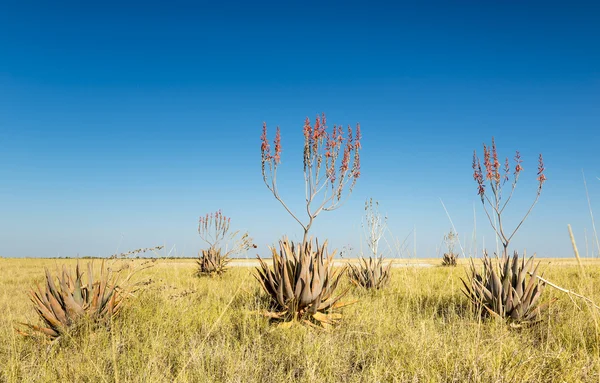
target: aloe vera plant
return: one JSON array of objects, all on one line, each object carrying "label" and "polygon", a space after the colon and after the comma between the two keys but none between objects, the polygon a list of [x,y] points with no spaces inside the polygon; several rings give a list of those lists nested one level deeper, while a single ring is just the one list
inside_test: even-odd
[{"label": "aloe vera plant", "polygon": [[212,247],[207,250],[201,250],[201,254],[197,260],[198,269],[197,270],[197,276],[207,275],[211,275],[211,276],[223,274],[226,270],[226,266],[230,261],[228,254],[222,255],[221,250],[213,247]]},{"label": "aloe vera plant", "polygon": [[232,255],[246,251],[253,247],[256,248],[251,238],[247,232],[238,238],[239,231],[230,232],[230,226],[231,218],[226,216],[219,210],[213,213],[207,214],[199,219],[198,232],[202,240],[209,245],[208,249],[201,250],[197,262],[198,267],[196,273],[197,277],[209,275],[209,276],[220,275],[224,273]]},{"label": "aloe vera plant", "polygon": [[345,270],[345,266],[334,270],[333,261],[334,252],[327,254],[327,241],[320,247],[317,240],[314,251],[311,239],[302,245],[294,245],[286,237],[279,241],[280,251],[279,255],[275,248],[271,248],[272,256],[272,269],[264,260],[257,256],[260,263],[255,276],[272,300],[274,310],[266,314],[271,318],[282,320],[286,322],[300,320],[306,323],[317,324],[326,327],[336,324],[341,318],[341,314],[337,310],[350,303],[343,303],[339,300],[348,290],[334,297],[334,293]]},{"label": "aloe vera plant", "polygon": [[391,261],[386,265],[384,265],[383,258],[379,257],[374,258],[370,257],[366,259],[361,257],[358,265],[349,264],[348,275],[351,283],[359,287],[367,289],[381,289],[389,282],[392,263]]},{"label": "aloe vera plant", "polygon": [[[53,340],[58,338],[65,334],[82,319],[86,318],[95,323],[105,323],[120,312],[126,294],[117,284],[113,273],[102,264],[98,278],[94,278],[92,261],[87,264],[87,282],[84,283],[82,272],[78,263],[75,269],[75,275],[63,265],[62,272],[55,279],[47,268],[45,272],[45,285],[43,289],[38,283],[37,290],[32,289],[29,293],[30,298],[43,323],[39,326],[28,323],[23,323],[29,328],[44,335]],[[26,336],[31,334],[20,332]]]},{"label": "aloe vera plant", "polygon": [[444,253],[442,260],[442,266],[453,266],[451,267],[457,266],[457,262],[458,256],[456,253],[450,252],[448,253]]},{"label": "aloe vera plant", "polygon": [[482,273],[477,270],[471,258],[470,271],[466,280],[462,280],[465,294],[471,301],[474,312],[483,316],[490,316],[510,320],[513,324],[518,325],[537,322],[541,319],[541,313],[546,310],[550,302],[540,303],[545,284],[537,278],[538,263],[534,268],[534,259],[533,255],[526,261],[524,256],[521,260],[515,251],[513,257],[502,256],[501,258],[496,257],[496,263],[485,252],[482,260],[483,266]]},{"label": "aloe vera plant", "polygon": [[455,244],[458,240],[458,234],[452,229],[447,233],[449,234],[444,235],[444,242],[446,245],[448,251],[443,255],[442,262],[442,266],[451,266],[453,267],[457,265],[458,255],[455,251]]}]

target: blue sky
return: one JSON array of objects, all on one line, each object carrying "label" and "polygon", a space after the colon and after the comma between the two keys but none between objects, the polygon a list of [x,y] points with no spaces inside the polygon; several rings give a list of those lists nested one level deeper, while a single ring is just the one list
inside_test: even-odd
[{"label": "blue sky", "polygon": [[585,169],[592,206],[600,217],[600,158],[598,154],[600,115],[600,6],[595,2],[412,2],[400,4],[365,2],[222,3],[188,2],[102,3],[5,1],[0,4],[0,257],[100,255],[163,244],[179,255],[194,256],[203,245],[197,234],[198,216],[219,209],[232,218],[232,227],[250,231],[262,254],[284,234],[301,240],[301,229],[266,189],[260,173],[260,134],[263,120],[272,129],[281,126],[283,151],[278,183],[283,198],[296,211],[303,209],[302,126],[304,118],[326,112],[329,124],[361,124],[363,136],[362,175],[348,203],[337,211],[319,215],[311,232],[338,248],[349,244],[358,250],[364,201],[372,196],[389,217],[390,237],[405,238],[420,257],[433,257],[450,224],[439,199],[443,200],[461,237],[470,242],[476,216],[478,246],[496,247],[472,179],[472,153],[495,135],[501,158],[521,150],[525,169],[506,217],[509,227],[517,222],[535,196],[537,153],[544,153],[548,179],[538,204],[513,241],[514,248],[543,256],[572,256],[566,224],[574,228],[581,254],[592,250],[592,229],[581,172]]}]

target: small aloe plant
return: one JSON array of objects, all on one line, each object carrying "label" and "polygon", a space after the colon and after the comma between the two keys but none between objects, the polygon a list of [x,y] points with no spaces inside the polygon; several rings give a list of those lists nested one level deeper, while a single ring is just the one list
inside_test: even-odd
[{"label": "small aloe plant", "polygon": [[221,249],[219,248],[210,247],[210,248],[206,250],[202,249],[197,262],[197,276],[210,275],[219,275],[223,274],[226,270],[226,266],[231,260],[229,256],[225,256],[221,254]]},{"label": "small aloe plant", "polygon": [[448,250],[443,256],[442,261],[442,266],[450,266],[452,267],[457,266],[458,255],[455,251],[455,244],[458,239],[458,234],[451,229],[448,234],[444,235],[444,241]]},{"label": "small aloe plant", "polygon": [[[203,276],[207,275],[211,276],[220,275],[226,271],[226,267],[233,255],[246,251],[252,247],[256,248],[252,239],[247,232],[238,238],[239,231],[230,232],[230,224],[231,218],[227,217],[219,210],[214,213],[207,214],[199,219],[198,232],[202,240],[209,245],[208,249],[202,249],[197,260],[197,269],[196,276]],[[231,243],[231,247],[227,246]],[[225,246],[225,250],[221,249]]]},{"label": "small aloe plant", "polygon": [[545,284],[537,278],[538,263],[534,268],[534,259],[533,255],[526,261],[524,256],[521,261],[516,251],[512,258],[504,256],[493,260],[485,253],[482,260],[483,268],[481,272],[477,270],[472,259],[470,265],[470,272],[466,280],[462,279],[464,287],[463,293],[471,300],[474,312],[484,317],[488,316],[511,320],[512,324],[518,326],[537,322],[541,319],[541,315],[551,302],[540,303]]},{"label": "small aloe plant", "polygon": [[386,265],[384,265],[384,261],[382,257],[375,257],[377,258],[370,257],[366,259],[360,256],[358,265],[349,264],[348,275],[351,283],[359,287],[366,289],[380,289],[386,286],[389,282],[392,263],[391,261]]}]

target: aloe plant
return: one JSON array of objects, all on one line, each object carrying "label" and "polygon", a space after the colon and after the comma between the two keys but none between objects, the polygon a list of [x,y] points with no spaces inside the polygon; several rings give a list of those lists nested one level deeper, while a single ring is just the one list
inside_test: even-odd
[{"label": "aloe plant", "polygon": [[442,266],[451,266],[453,267],[457,265],[458,254],[455,251],[455,243],[459,241],[458,235],[453,229],[449,229],[451,230],[444,236],[444,242],[446,246],[448,251],[443,255],[442,262]]},{"label": "aloe plant", "polygon": [[270,297],[273,305],[273,311],[266,314],[271,318],[282,320],[286,322],[300,320],[306,323],[317,324],[326,327],[335,324],[342,318],[338,310],[349,303],[340,303],[340,299],[348,290],[334,297],[335,291],[346,268],[342,267],[334,270],[333,261],[334,252],[327,254],[327,241],[320,247],[317,239],[314,251],[311,239],[303,244],[294,245],[286,237],[279,241],[280,253],[274,248],[270,248],[272,253],[272,269],[260,256],[256,256],[260,263],[255,276]]},{"label": "aloe plant", "polygon": [[[117,284],[113,273],[102,264],[98,278],[94,278],[92,261],[87,264],[87,282],[84,284],[83,275],[78,263],[75,269],[75,276],[63,264],[62,273],[57,276],[56,281],[47,268],[45,272],[45,285],[43,289],[38,283],[37,290],[33,289],[28,293],[36,311],[44,324],[39,326],[28,323],[23,323],[29,328],[44,335],[53,340],[58,338],[65,334],[83,319],[88,319],[95,323],[105,323],[120,312],[126,294]],[[20,332],[26,336],[31,334]]]},{"label": "aloe plant", "polygon": [[513,258],[502,255],[501,259],[496,256],[496,263],[485,253],[482,259],[483,267],[482,273],[478,271],[472,259],[470,265],[470,271],[466,280],[462,279],[465,294],[471,301],[475,313],[484,316],[490,316],[510,320],[513,324],[518,325],[537,322],[541,319],[541,313],[546,310],[550,302],[540,303],[545,284],[536,277],[539,263],[534,267],[534,256],[525,261],[525,257],[520,260],[518,254],[514,252]]},{"label": "aloe plant", "polygon": [[201,250],[201,254],[198,259],[197,262],[198,267],[197,272],[197,276],[207,275],[211,275],[211,276],[223,274],[226,270],[226,266],[231,260],[227,254],[221,255],[221,249],[211,247],[207,250]]},{"label": "aloe plant", "polygon": [[349,264],[348,275],[351,283],[359,287],[367,289],[381,289],[389,282],[392,263],[391,261],[386,265],[384,265],[383,258],[379,257],[374,258],[370,257],[366,259],[361,257],[358,265]]},{"label": "aloe plant", "polygon": [[457,262],[458,256],[456,253],[450,252],[448,253],[444,253],[442,260],[442,266],[453,266],[451,267],[457,266]]},{"label": "aloe plant", "polygon": [[[202,240],[209,245],[208,249],[202,249],[197,260],[198,268],[196,274],[198,276],[213,275],[220,275],[226,271],[226,265],[230,262],[231,256],[248,250],[253,247],[258,247],[253,244],[252,239],[247,232],[238,238],[239,231],[230,232],[230,226],[231,218],[226,216],[219,210],[213,213],[207,214],[199,219],[198,232]],[[224,246],[225,251],[221,251]]]}]

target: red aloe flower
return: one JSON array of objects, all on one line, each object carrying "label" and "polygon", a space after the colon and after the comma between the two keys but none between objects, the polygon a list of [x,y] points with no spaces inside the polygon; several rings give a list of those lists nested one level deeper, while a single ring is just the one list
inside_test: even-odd
[{"label": "red aloe flower", "polygon": [[340,166],[340,171],[343,175],[348,169],[349,165],[350,153],[353,148],[353,136],[352,129],[349,125],[348,128],[348,135],[346,147],[345,146],[344,150],[341,167]]},{"label": "red aloe flower", "polygon": [[474,180],[477,182],[478,186],[478,195],[480,195],[482,199],[483,200],[485,192],[485,187],[483,175],[481,165],[479,159],[476,154],[475,150],[473,154],[473,158],[472,167],[474,172],[473,175]]},{"label": "red aloe flower", "polygon": [[500,173],[499,175],[500,164],[498,158],[494,137],[492,137],[492,156],[493,164],[492,162],[493,175],[493,179],[498,183],[500,180]]},{"label": "red aloe flower", "polygon": [[503,178],[504,182],[508,181],[509,179],[510,168],[509,159],[510,158],[506,157],[504,169],[504,174]]},{"label": "red aloe flower", "polygon": [[493,178],[493,172],[492,165],[490,161],[490,151],[488,147],[484,144],[483,146],[484,152],[484,166],[486,170],[486,177],[484,177],[488,180],[492,180]]},{"label": "red aloe flower", "polygon": [[517,150],[514,159],[516,164],[515,169],[514,175],[515,177],[515,182],[518,177],[519,173],[523,170],[523,167],[521,165],[522,161],[519,150],[518,152]]},{"label": "red aloe flower", "polygon": [[543,173],[545,170],[542,154],[540,152],[539,158],[538,171],[537,175],[538,175],[537,179],[539,183],[539,188],[541,189],[542,186],[545,181],[546,181],[546,177]]},{"label": "red aloe flower", "polygon": [[326,158],[330,158],[332,156],[332,152],[336,143],[335,138],[335,128],[334,130],[333,134],[333,138],[328,134],[326,134],[325,143],[325,156]]},{"label": "red aloe flower", "polygon": [[326,117],[325,113],[322,113],[321,120],[321,130],[319,136],[321,138],[325,138],[326,136]]},{"label": "red aloe flower", "polygon": [[360,149],[361,147],[360,141],[362,137],[361,134],[360,128],[360,124],[358,123],[357,122],[355,141],[355,149]]},{"label": "red aloe flower", "polygon": [[317,115],[316,120],[315,126],[313,132],[313,141],[316,142],[320,140],[323,136],[325,132],[325,116],[323,113],[323,118]]},{"label": "red aloe flower", "polygon": [[267,127],[266,122],[263,122],[263,132],[261,136],[261,148],[262,162],[267,161],[271,158],[270,151],[270,147],[269,143],[267,139]]},{"label": "red aloe flower", "polygon": [[476,154],[476,152],[475,150],[473,154],[472,167],[474,172],[473,174],[473,178],[476,182],[478,180],[478,176],[479,176],[477,169],[478,158]]},{"label": "red aloe flower", "polygon": [[307,140],[312,136],[312,128],[310,124],[310,119],[307,117],[306,117],[303,130],[306,141]]},{"label": "red aloe flower", "polygon": [[279,164],[280,162],[280,157],[282,149],[281,148],[281,143],[280,130],[279,125],[276,129],[276,134],[274,142],[275,148],[275,154],[273,158],[274,158],[275,164]]},{"label": "red aloe flower", "polygon": [[[354,171],[353,176],[355,180],[354,181],[360,177],[360,156],[358,148],[360,148],[360,144],[356,136],[355,138],[355,148],[353,166]],[[358,132],[357,135],[358,137]]]}]

